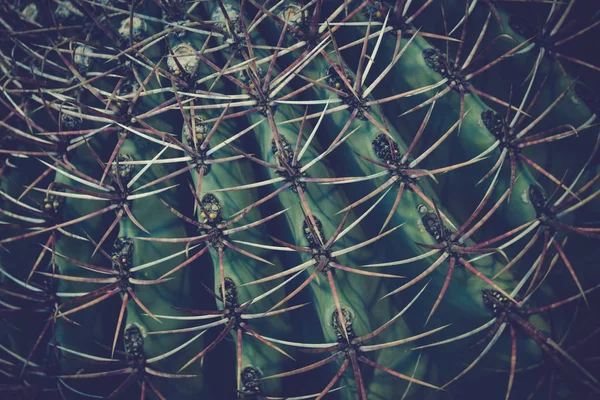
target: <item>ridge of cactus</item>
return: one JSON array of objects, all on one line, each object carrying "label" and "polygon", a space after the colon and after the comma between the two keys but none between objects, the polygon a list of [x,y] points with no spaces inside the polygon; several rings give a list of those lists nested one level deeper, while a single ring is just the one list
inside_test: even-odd
[{"label": "ridge of cactus", "polygon": [[341,400],[470,399],[592,399],[600,396],[598,339],[600,206],[599,52],[600,12],[597,4],[580,0],[304,0],[290,1],[254,0],[14,0],[0,5],[0,397],[22,399],[337,399]]}]

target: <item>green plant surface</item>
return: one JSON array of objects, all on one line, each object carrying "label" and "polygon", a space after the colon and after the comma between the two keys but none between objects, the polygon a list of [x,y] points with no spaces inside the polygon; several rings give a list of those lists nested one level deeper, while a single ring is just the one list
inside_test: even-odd
[{"label": "green plant surface", "polygon": [[585,1],[403,0],[301,0],[297,2],[261,0],[64,0],[56,1],[19,0],[0,3],[0,110],[0,397],[24,399],[371,399],[593,399],[600,395],[597,349],[600,217],[600,135],[597,120],[600,61],[596,39],[600,26],[598,6]]}]

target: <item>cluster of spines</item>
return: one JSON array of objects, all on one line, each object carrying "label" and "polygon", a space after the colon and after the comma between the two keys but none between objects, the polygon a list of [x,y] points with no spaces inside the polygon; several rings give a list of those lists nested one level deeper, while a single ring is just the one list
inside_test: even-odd
[{"label": "cluster of spines", "polygon": [[[597,70],[592,64],[558,52],[555,47],[595,29],[597,22],[581,27],[562,40],[555,40],[575,2],[553,2],[541,34],[523,40],[503,27],[513,41],[509,50],[489,60],[483,50],[488,28],[508,17],[491,1],[480,19],[476,2],[448,1],[446,6],[466,9],[452,32],[427,32],[428,24],[417,20],[432,9],[432,2],[358,2],[287,4],[219,0],[213,3],[86,2],[61,0],[55,8],[27,1],[3,6],[17,21],[2,19],[12,50],[3,53],[5,119],[1,123],[9,139],[2,142],[2,214],[6,217],[2,264],[3,318],[39,310],[46,318],[23,355],[3,345],[9,390],[50,390],[64,397],[73,392],[93,397],[70,384],[78,380],[125,376],[106,396],[119,397],[138,381],[142,392],[177,398],[204,390],[247,398],[276,396],[281,386],[264,386],[272,379],[292,376],[305,383],[304,373],[337,361],[336,371],[312,397],[393,398],[399,392],[388,376],[408,382],[403,398],[418,388],[445,389],[475,367],[508,326],[512,340],[507,399],[515,381],[518,329],[534,340],[575,389],[598,393],[598,380],[538,326],[523,318],[583,299],[587,304],[596,286],[583,282],[564,248],[568,237],[598,240],[599,227],[566,221],[576,212],[586,224],[585,207],[597,197],[595,116],[581,102],[572,121],[542,129],[542,123],[573,96],[573,81],[560,60]],[[459,264],[473,275],[458,274],[469,290],[468,300],[489,306],[494,319],[469,333],[419,347],[424,349],[466,338],[493,325],[483,351],[453,378],[430,383],[419,362],[435,369],[436,359],[404,356],[396,347],[444,330],[453,318],[435,317],[438,328],[422,330],[443,302]],[[477,88],[476,77],[533,49],[540,51],[528,75],[519,102]],[[575,174],[560,176],[526,153],[528,146],[544,147],[579,134],[591,145]],[[236,341],[236,390],[202,383],[204,359],[232,333]],[[474,164],[491,166],[480,181],[493,177],[489,185],[477,185],[466,201],[475,207],[457,228],[451,215],[460,213],[426,179],[442,179],[452,185],[477,173]],[[395,296],[430,277],[442,286],[425,320],[396,321],[423,297],[427,284],[415,295]],[[564,298],[551,294],[550,273],[559,260],[566,267],[576,292]],[[422,268],[398,288],[398,276],[369,269],[415,263]],[[456,137],[450,150],[464,157],[454,164],[440,168],[429,156]],[[334,355],[300,367],[284,360],[298,358],[289,348]],[[443,101],[452,106],[449,125],[435,133],[429,127]],[[93,316],[101,306],[117,325],[94,336]],[[299,336],[291,330],[294,311],[318,321]],[[481,236],[481,227],[499,215],[511,215],[510,223]],[[543,290],[551,304],[525,311],[525,302]],[[482,316],[457,302],[446,310],[474,320]],[[183,361],[163,373],[151,365],[176,355]],[[427,113],[407,130],[401,119],[427,106]],[[53,355],[45,369],[33,360],[46,344]],[[157,378],[190,380],[187,388],[156,385]],[[21,245],[40,249],[13,266]],[[547,95],[546,79],[564,83],[558,95]],[[199,301],[198,287],[217,302],[217,310]],[[184,332],[199,332],[189,339],[153,339]],[[393,357],[368,358],[367,352],[383,350]],[[514,252],[513,245],[532,232],[529,242]],[[402,111],[400,120],[384,107],[391,104]],[[220,325],[222,329],[206,342],[205,332]],[[77,341],[74,332],[87,332],[88,341]],[[536,258],[526,254],[536,245],[542,243]],[[406,74],[414,63],[420,66],[417,76]],[[555,191],[551,197],[543,194],[542,185]],[[117,350],[118,338],[123,337],[124,353]],[[435,40],[446,52],[433,47],[426,39]],[[180,372],[195,364],[194,375]],[[358,197],[352,187],[369,190]],[[447,273],[435,277],[448,260]],[[557,66],[542,63],[547,54]],[[435,134],[428,148],[421,142]],[[510,174],[500,174],[508,160]],[[214,274],[214,291],[206,285]],[[173,308],[195,316],[178,316]],[[390,83],[401,75],[404,85]],[[561,73],[543,80],[540,74]],[[362,344],[371,338],[383,344]],[[276,245],[265,240],[267,230]],[[457,92],[459,102],[447,99]]]}]

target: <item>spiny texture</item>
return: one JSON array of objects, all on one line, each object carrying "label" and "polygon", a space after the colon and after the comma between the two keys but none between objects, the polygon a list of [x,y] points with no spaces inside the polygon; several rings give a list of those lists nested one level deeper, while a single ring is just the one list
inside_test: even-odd
[{"label": "spiny texture", "polygon": [[415,399],[591,399],[600,397],[598,339],[600,206],[599,129],[599,12],[594,1],[424,0],[303,0],[298,2],[263,0],[17,0],[1,2],[0,189],[0,397],[21,399]]}]

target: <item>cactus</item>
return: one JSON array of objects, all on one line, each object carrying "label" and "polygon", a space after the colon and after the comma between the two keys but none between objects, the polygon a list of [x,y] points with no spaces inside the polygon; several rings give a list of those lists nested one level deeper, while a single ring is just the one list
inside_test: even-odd
[{"label": "cactus", "polygon": [[594,38],[600,31],[598,4],[583,1],[399,0],[266,1],[262,0],[63,0],[57,1],[17,0],[0,4],[2,82],[0,135],[0,392],[3,398],[44,399],[419,399],[488,398],[492,399],[597,398],[600,394],[597,346],[600,275],[597,269],[600,208],[599,130],[597,123],[600,59]]}]

